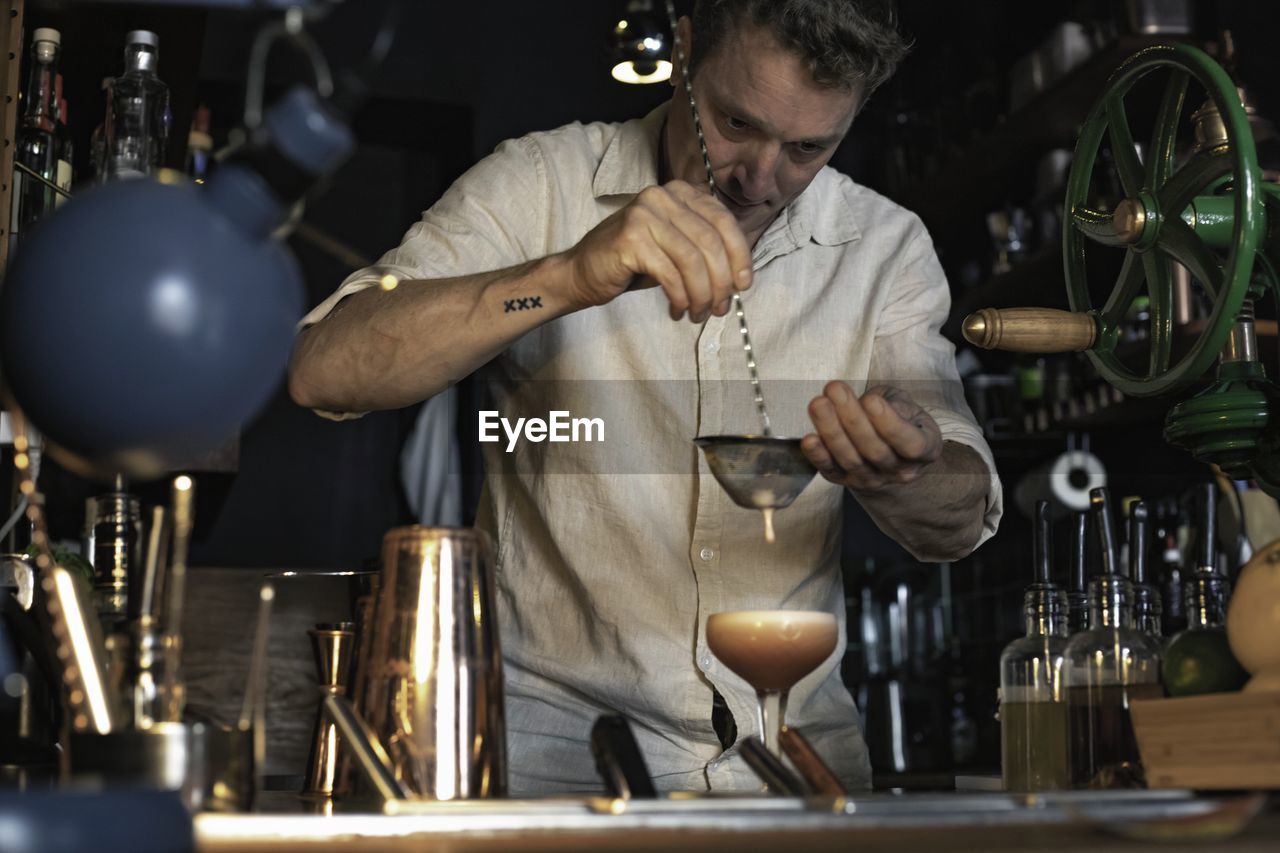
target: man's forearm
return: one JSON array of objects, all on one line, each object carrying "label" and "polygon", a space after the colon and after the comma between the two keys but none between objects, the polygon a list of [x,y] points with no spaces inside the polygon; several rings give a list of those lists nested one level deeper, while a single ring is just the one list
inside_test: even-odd
[{"label": "man's forearm", "polygon": [[969,553],[976,546],[983,528],[991,474],[981,456],[967,445],[949,441],[944,443],[940,458],[910,483],[890,486],[876,493],[855,493],[864,508],[881,529],[900,543],[920,560],[941,562],[957,559]]},{"label": "man's forearm", "polygon": [[369,411],[407,406],[433,396],[480,367],[528,331],[575,309],[562,294],[566,293],[567,259],[557,255],[496,272],[434,281],[403,281],[391,290],[376,285],[343,299],[330,315],[298,336],[289,370],[290,395],[301,406],[331,411]]}]

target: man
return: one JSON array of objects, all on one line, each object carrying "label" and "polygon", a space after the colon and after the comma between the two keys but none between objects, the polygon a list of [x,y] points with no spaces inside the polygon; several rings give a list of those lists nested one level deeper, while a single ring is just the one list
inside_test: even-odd
[{"label": "man", "polygon": [[[599,789],[586,741],[595,716],[613,708],[627,713],[660,789],[757,789],[733,741],[756,731],[753,691],[709,654],[705,618],[719,611],[786,608],[844,612],[838,563],[841,495],[850,490],[878,524],[924,561],[958,559],[995,531],[1001,495],[987,448],[962,399],[951,347],[937,334],[949,308],[948,287],[919,219],[825,166],[870,92],[888,77],[906,50],[883,3],[858,0],[701,0],[678,33],[693,54],[689,71],[719,192],[710,194],[678,62],[671,102],[640,121],[571,126],[505,143],[455,184],[375,269],[358,272],[304,321],[289,378],[296,402],[334,415],[415,404],[484,366],[499,413],[544,417],[553,409],[601,416],[606,442],[568,446],[526,440],[484,445],[488,476],[477,523],[496,537],[500,622],[506,669],[511,788],[515,794]],[[731,505],[689,443],[693,436],[757,431],[736,317],[727,317],[734,293],[741,294],[775,427],[780,435],[804,435],[803,450],[822,475],[778,519],[778,545],[764,546],[756,514]],[[837,673],[843,641],[833,656],[793,689],[787,714],[852,788],[869,786],[870,774],[854,706]]]}]

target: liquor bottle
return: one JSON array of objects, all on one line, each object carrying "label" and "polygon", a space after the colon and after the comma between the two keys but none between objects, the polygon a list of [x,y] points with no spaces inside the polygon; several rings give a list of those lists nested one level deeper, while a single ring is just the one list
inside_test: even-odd
[{"label": "liquor bottle", "polygon": [[1201,514],[1201,531],[1195,571],[1185,585],[1184,594],[1188,626],[1170,639],[1165,651],[1162,672],[1166,688],[1172,697],[1237,690],[1243,687],[1249,677],[1231,652],[1225,629],[1225,617],[1230,591],[1229,582],[1216,570],[1216,486],[1211,483],[1204,487]]},{"label": "liquor bottle", "polygon": [[1050,539],[1049,502],[1037,501],[1034,546],[1035,581],[1024,594],[1025,636],[1010,642],[1000,657],[1000,715],[1002,742],[1002,775],[1006,791],[1038,791],[1070,788],[1067,741],[1067,707],[1062,683],[1063,653],[1067,643],[1067,594],[1050,580]]},{"label": "liquor bottle", "polygon": [[[23,112],[17,135],[16,161],[55,185],[58,177],[56,126],[58,109],[55,92],[61,37],[59,31],[49,28],[39,28],[34,31],[28,83],[25,90]],[[10,226],[11,249],[21,238],[24,232],[55,207],[57,194],[53,189],[16,167],[13,175]]]},{"label": "liquor bottle", "polygon": [[169,104],[168,88],[157,76],[158,56],[158,38],[153,32],[138,30],[129,33],[126,40],[124,74],[110,82],[108,89],[107,108],[103,137],[106,181],[151,175],[161,164],[168,138]]},{"label": "liquor bottle", "polygon": [[1149,546],[1147,505],[1139,500],[1131,505],[1130,511],[1129,558],[1129,576],[1134,588],[1133,609],[1134,627],[1160,643],[1162,606],[1159,591],[1148,579],[1148,552]]},{"label": "liquor bottle", "polygon": [[185,171],[197,184],[203,184],[210,173],[213,163],[213,141],[210,131],[210,109],[202,104],[196,111],[188,137]]},{"label": "liquor bottle", "polygon": [[1091,490],[1091,513],[1102,548],[1102,573],[1089,579],[1090,629],[1071,638],[1064,653],[1071,773],[1073,786],[1103,788],[1142,786],[1144,780],[1130,713],[1130,704],[1134,699],[1157,698],[1164,695],[1160,684],[1161,653],[1157,642],[1132,626],[1132,584],[1120,570],[1113,524],[1105,488]]},{"label": "liquor bottle", "polygon": [[[72,187],[73,179],[74,145],[69,126],[67,102],[63,94],[63,77],[59,73],[55,79],[55,96],[58,107],[55,129],[56,151],[56,176],[55,183],[63,190],[69,193]],[[67,200],[66,196],[58,194],[54,206],[59,206]]]},{"label": "liquor bottle", "polygon": [[1161,554],[1159,576],[1157,580],[1161,594],[1162,610],[1161,622],[1163,636],[1170,637],[1186,626],[1183,602],[1182,555],[1178,537],[1179,515],[1176,501],[1163,502],[1157,516],[1156,541]]},{"label": "liquor bottle", "polygon": [[1067,625],[1069,637],[1089,629],[1089,611],[1086,581],[1088,516],[1087,512],[1075,512],[1073,520],[1073,532],[1071,573],[1069,589],[1067,593],[1068,609]]}]

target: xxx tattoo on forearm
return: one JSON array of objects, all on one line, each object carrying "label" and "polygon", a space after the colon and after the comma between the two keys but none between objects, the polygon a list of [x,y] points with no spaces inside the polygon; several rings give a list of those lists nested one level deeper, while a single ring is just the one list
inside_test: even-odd
[{"label": "xxx tattoo on forearm", "polygon": [[542,308],[542,296],[532,296],[532,297],[504,300],[504,313]]}]

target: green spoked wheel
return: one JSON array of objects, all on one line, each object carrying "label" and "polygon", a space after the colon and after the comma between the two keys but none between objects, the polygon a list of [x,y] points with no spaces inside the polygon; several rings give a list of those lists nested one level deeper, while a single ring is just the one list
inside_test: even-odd
[{"label": "green spoked wheel", "polygon": [[[1081,130],[1068,183],[1063,230],[1064,268],[1071,309],[1095,316],[1099,334],[1088,354],[1102,376],[1125,394],[1152,397],[1205,374],[1221,352],[1248,291],[1256,251],[1264,237],[1265,222],[1260,173],[1250,125],[1234,84],[1224,70],[1205,53],[1188,45],[1160,45],[1138,52],[1117,69]],[[1204,87],[1221,115],[1227,141],[1196,153],[1178,168],[1175,162],[1177,133],[1192,80]],[[1184,265],[1214,305],[1203,332],[1176,361],[1172,361],[1174,263]],[[1157,72],[1168,75],[1145,158],[1138,156],[1125,98],[1140,80]],[[1115,352],[1120,329],[1131,304],[1145,289],[1150,301],[1151,320],[1146,370],[1132,370]],[[1086,249],[1089,243],[1122,248],[1126,251],[1118,277],[1106,303],[1094,308],[1086,273]],[[1091,177],[1104,140],[1110,143],[1125,199],[1110,212],[1089,209]],[[1229,234],[1212,245],[1188,221],[1188,209],[1198,197],[1221,195],[1231,220]]]}]

